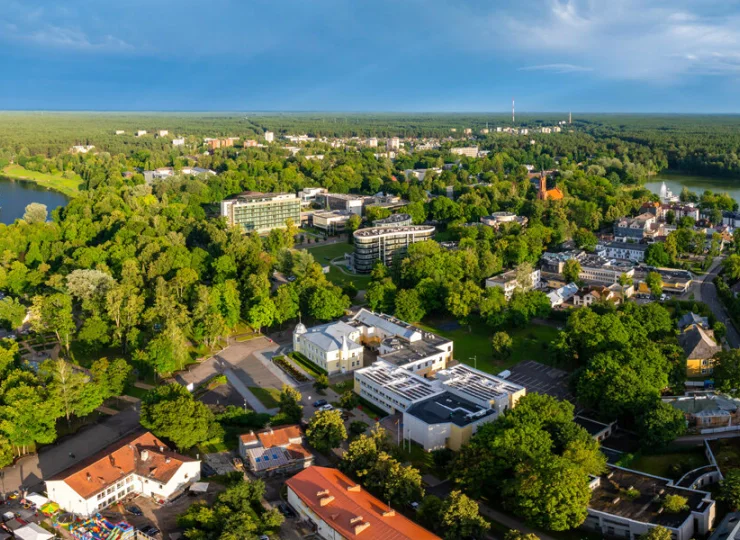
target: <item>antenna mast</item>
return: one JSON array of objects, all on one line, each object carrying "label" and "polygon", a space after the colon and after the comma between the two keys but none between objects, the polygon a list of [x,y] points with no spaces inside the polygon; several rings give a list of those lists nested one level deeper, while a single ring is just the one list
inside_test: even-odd
[{"label": "antenna mast", "polygon": [[516,123],[515,122],[515,101],[513,97],[512,99],[512,124]]}]

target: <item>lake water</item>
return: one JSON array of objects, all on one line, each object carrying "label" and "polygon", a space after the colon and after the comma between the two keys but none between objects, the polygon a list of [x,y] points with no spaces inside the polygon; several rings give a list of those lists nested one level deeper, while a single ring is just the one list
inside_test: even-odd
[{"label": "lake water", "polygon": [[740,203],[740,179],[727,179],[687,175],[676,173],[663,173],[651,178],[651,181],[645,184],[645,188],[658,195],[663,181],[674,195],[679,196],[684,186],[690,190],[699,194],[707,190],[717,193],[728,193],[736,202]]},{"label": "lake water", "polygon": [[0,223],[9,224],[22,217],[28,204],[35,202],[46,205],[50,216],[53,209],[67,204],[68,198],[64,195],[52,190],[41,187],[32,182],[12,179],[0,176]]}]

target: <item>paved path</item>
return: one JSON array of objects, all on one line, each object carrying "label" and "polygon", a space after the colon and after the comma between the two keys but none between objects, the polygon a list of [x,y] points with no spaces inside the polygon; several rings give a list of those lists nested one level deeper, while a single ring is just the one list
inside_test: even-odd
[{"label": "paved path", "polygon": [[11,491],[23,488],[37,491],[44,488],[42,480],[50,477],[74,465],[82,460],[103,449],[122,437],[139,428],[139,412],[135,409],[127,409],[53,445],[43,448],[39,454],[24,457],[15,464],[2,470],[4,474],[3,482],[0,486],[4,491]]},{"label": "paved path", "polygon": [[695,290],[697,299],[707,304],[717,320],[725,324],[727,330],[726,339],[731,348],[736,348],[740,347],[740,335],[734,325],[718,296],[713,280],[718,274],[721,268],[722,257],[719,257],[714,260],[707,273],[701,278],[700,285]]},{"label": "paved path", "polygon": [[279,409],[267,409],[259,400],[242,382],[232,369],[229,369],[224,370],[224,374],[231,385],[245,400],[250,407],[257,413],[266,413],[272,415],[277,413]]}]

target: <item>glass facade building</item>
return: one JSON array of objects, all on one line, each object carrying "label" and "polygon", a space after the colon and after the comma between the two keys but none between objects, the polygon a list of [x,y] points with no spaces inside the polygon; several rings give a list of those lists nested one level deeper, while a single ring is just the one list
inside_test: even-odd
[{"label": "glass facade building", "polygon": [[244,233],[256,232],[260,234],[267,233],[273,229],[286,227],[286,220],[291,219],[295,225],[300,225],[300,200],[293,194],[278,193],[274,194],[248,192],[237,196],[233,199],[222,201],[221,206],[221,215],[226,218],[227,222],[230,226],[239,226]]},{"label": "glass facade building", "polygon": [[432,239],[436,228],[432,226],[396,226],[394,227],[379,227],[359,229],[353,233],[355,250],[352,261],[355,272],[362,273],[370,273],[376,260],[380,260],[386,265],[390,265],[396,253],[403,255],[410,244]]}]

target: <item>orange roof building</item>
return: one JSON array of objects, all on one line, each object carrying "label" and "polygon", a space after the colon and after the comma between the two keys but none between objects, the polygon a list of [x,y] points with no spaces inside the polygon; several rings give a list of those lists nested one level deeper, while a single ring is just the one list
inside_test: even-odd
[{"label": "orange roof building", "polygon": [[562,200],[564,197],[564,193],[557,186],[551,189],[547,190],[547,178],[546,174],[542,173],[539,180],[539,186],[537,196],[538,199],[543,200]]},{"label": "orange roof building", "polygon": [[303,444],[303,435],[298,425],[291,425],[278,428],[269,428],[256,432],[252,432],[239,436],[239,455],[247,464],[250,470],[258,476],[269,476],[298,471],[312,465],[315,457]]},{"label": "orange roof building", "polygon": [[306,469],[287,480],[288,494],[288,502],[296,511],[301,519],[313,524],[318,535],[322,538],[327,538],[402,540],[440,540],[437,536],[392,509],[384,502],[377,499],[337,469],[313,466]]},{"label": "orange roof building", "polygon": [[128,436],[47,480],[46,487],[48,497],[66,511],[85,516],[90,516],[130,494],[142,494],[163,502],[180,491],[187,485],[200,479],[200,461],[173,452],[159,439],[149,432],[139,432]]}]

